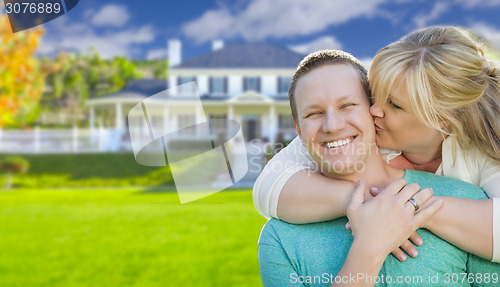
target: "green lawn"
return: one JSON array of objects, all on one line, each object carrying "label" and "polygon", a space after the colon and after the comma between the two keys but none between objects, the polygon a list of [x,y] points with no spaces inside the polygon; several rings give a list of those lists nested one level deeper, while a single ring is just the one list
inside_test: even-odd
[{"label": "green lawn", "polygon": [[253,207],[250,190],[221,192],[197,201],[181,205],[175,192],[146,191],[137,189],[25,190],[0,191],[0,286],[142,286],[261,286],[258,269],[257,254],[257,240],[265,219],[259,216]]}]

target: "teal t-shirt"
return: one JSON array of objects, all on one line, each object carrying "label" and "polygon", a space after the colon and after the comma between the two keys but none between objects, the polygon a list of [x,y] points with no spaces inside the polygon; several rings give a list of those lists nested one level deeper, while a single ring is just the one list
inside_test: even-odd
[{"label": "teal t-shirt", "polygon": [[[259,241],[259,263],[261,275],[264,286],[328,286],[336,280],[355,280],[366,275],[360,274],[351,278],[335,278],[346,258],[353,240],[352,233],[344,228],[348,218],[344,217],[336,220],[319,223],[300,225],[291,224],[272,218],[263,228]],[[392,255],[387,257],[378,277],[372,278],[377,286],[500,286],[500,264],[490,262],[468,253],[448,243],[425,229],[421,229],[417,231],[424,241],[423,245],[417,248],[419,255],[416,259],[410,257],[404,262],[400,262]],[[405,179],[408,183],[416,183],[423,187],[432,187],[436,196],[448,196],[475,199],[487,199],[485,193],[477,186],[458,180],[429,173],[410,170],[406,170]]]}]

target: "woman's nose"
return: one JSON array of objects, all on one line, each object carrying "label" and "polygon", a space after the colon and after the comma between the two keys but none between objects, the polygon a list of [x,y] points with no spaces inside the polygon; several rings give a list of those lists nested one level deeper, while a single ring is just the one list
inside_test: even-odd
[{"label": "woman's nose", "polygon": [[377,117],[382,118],[384,117],[384,113],[383,110],[378,104],[374,103],[370,108],[370,112],[373,117]]}]

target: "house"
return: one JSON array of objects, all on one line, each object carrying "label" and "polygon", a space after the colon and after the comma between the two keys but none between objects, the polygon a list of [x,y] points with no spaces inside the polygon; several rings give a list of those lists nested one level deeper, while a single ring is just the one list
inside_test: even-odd
[{"label": "house", "polygon": [[[288,88],[292,76],[299,62],[303,59],[303,55],[294,52],[285,47],[267,43],[237,43],[225,46],[222,41],[214,41],[210,52],[183,62],[181,44],[180,40],[169,40],[169,82],[161,84],[161,80],[140,80],[133,82],[124,90],[99,98],[89,100],[87,104],[90,109],[90,128],[95,129],[95,109],[114,109],[114,130],[121,135],[114,138],[125,138],[128,133],[127,127],[126,114],[131,107],[149,97],[169,87],[169,95],[155,103],[155,107],[148,111],[148,120],[157,130],[178,130],[200,122],[199,118],[203,117],[208,120],[217,119],[233,119],[240,123],[244,139],[247,143],[256,139],[272,143],[289,141],[296,136],[288,100]],[[217,132],[225,132],[224,127],[211,127]],[[185,134],[183,139],[195,138],[195,134]],[[201,97],[202,109],[195,104]],[[149,131],[144,128],[145,137]],[[193,82],[197,85],[185,85]],[[151,87],[148,95],[147,86]],[[171,136],[169,140],[177,140]]]},{"label": "house", "polygon": [[177,90],[174,96],[170,97],[164,115],[169,118],[164,123],[181,127],[193,122],[203,112],[207,119],[233,119],[240,123],[245,141],[250,142],[255,139],[261,139],[274,143],[278,140],[285,141],[291,140],[295,135],[288,99],[288,87],[292,76],[298,64],[302,60],[303,56],[284,47],[267,43],[237,43],[225,46],[222,41],[214,41],[210,52],[186,61],[182,62],[180,40],[169,40],[169,87],[173,88],[194,81],[202,101],[203,111],[190,108],[188,104],[193,94],[192,90]]}]

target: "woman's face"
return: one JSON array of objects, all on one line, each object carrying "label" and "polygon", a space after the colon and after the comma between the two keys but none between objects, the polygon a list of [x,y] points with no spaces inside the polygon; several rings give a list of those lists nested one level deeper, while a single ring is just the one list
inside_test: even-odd
[{"label": "woman's face", "polygon": [[402,151],[406,153],[423,153],[434,152],[436,147],[441,146],[443,139],[441,132],[427,126],[417,117],[411,104],[407,90],[405,85],[399,85],[395,84],[391,89],[389,97],[385,103],[379,103],[375,99],[370,111],[374,119],[376,134],[376,142],[381,147],[393,149]]}]

